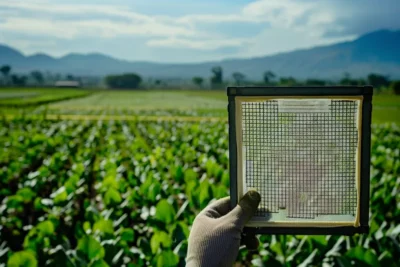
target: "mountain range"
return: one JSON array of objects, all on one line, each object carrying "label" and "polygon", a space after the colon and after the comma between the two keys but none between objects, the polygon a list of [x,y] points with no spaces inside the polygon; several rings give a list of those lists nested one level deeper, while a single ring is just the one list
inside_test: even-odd
[{"label": "mountain range", "polygon": [[28,56],[8,46],[0,44],[0,65],[7,64],[11,65],[14,72],[26,73],[34,70],[49,71],[53,73],[59,73],[86,76],[99,76],[129,72],[134,72],[146,77],[165,78],[190,78],[194,76],[211,77],[210,69],[214,66],[222,66],[225,78],[238,71],[244,74],[249,78],[261,80],[264,72],[269,69],[279,76],[291,76],[297,78],[328,78],[333,79],[341,77],[346,72],[355,77],[364,77],[370,73],[376,73],[388,75],[392,78],[400,78],[400,30],[393,31],[389,30],[380,30],[363,35],[352,41],[276,54],[268,56],[245,59],[233,59],[201,63],[172,64],[147,62],[135,62],[117,59],[99,53],[81,54],[71,53],[58,59],[42,53]]}]

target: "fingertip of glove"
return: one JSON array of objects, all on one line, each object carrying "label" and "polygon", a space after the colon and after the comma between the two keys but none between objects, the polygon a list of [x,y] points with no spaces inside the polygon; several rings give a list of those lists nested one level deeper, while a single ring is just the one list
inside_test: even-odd
[{"label": "fingertip of glove", "polygon": [[249,190],[243,197],[243,199],[245,199],[253,206],[258,206],[261,200],[261,196],[257,191],[253,190]]}]

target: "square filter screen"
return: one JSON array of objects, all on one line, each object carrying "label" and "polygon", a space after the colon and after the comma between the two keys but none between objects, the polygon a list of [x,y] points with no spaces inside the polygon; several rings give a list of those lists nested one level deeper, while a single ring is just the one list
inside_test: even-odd
[{"label": "square filter screen", "polygon": [[238,96],[235,100],[235,114],[237,157],[237,189],[238,199],[251,188],[257,191],[261,194],[261,202],[256,213],[247,226],[254,227],[335,227],[343,226],[360,227],[360,221],[362,140],[362,114],[363,96],[287,96]]}]

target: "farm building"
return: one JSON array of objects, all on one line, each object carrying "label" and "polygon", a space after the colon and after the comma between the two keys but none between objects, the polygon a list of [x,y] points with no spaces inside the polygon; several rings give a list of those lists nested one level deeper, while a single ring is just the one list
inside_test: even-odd
[{"label": "farm building", "polygon": [[64,81],[57,81],[55,84],[56,87],[65,88],[77,88],[81,86],[80,83],[81,82],[75,81],[70,81],[66,80]]}]

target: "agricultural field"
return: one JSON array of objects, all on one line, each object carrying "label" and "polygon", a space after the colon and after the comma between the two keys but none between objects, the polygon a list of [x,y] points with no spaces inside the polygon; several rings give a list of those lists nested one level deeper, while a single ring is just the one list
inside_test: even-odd
[{"label": "agricultural field", "polygon": [[[190,227],[197,213],[213,199],[229,195],[228,148],[228,127],[226,117],[226,98],[223,92],[176,91],[172,92],[103,92],[93,92],[85,97],[35,106],[3,107],[0,113],[0,266],[184,266]],[[327,266],[400,266],[400,124],[400,105],[397,97],[377,96],[374,100],[374,124],[372,128],[371,199],[370,231],[368,235],[342,236],[281,236],[269,235],[259,236],[260,244],[258,251],[248,251],[242,247],[238,257],[238,266],[319,266],[323,264]],[[13,96],[14,101],[22,98]]]},{"label": "agricultural field", "polygon": [[90,91],[74,89],[60,89],[56,88],[50,89],[42,88],[44,89],[28,88],[0,88],[0,107],[21,107],[34,106],[40,104],[45,104],[50,103],[56,101],[65,100],[73,98],[77,98],[89,95]]},{"label": "agricultural field", "polygon": [[[138,91],[134,92],[128,91],[104,91],[68,89],[0,89],[0,116],[12,118],[28,115],[37,115],[40,119],[44,113],[48,119],[97,119],[108,120],[116,119],[135,120],[139,117],[146,120],[168,119],[177,119],[198,121],[204,118],[216,121],[227,121],[227,99],[225,91],[200,91],[196,90],[178,91]],[[392,95],[375,95],[373,101],[373,123],[379,123],[394,122],[400,125],[400,96]]]}]

